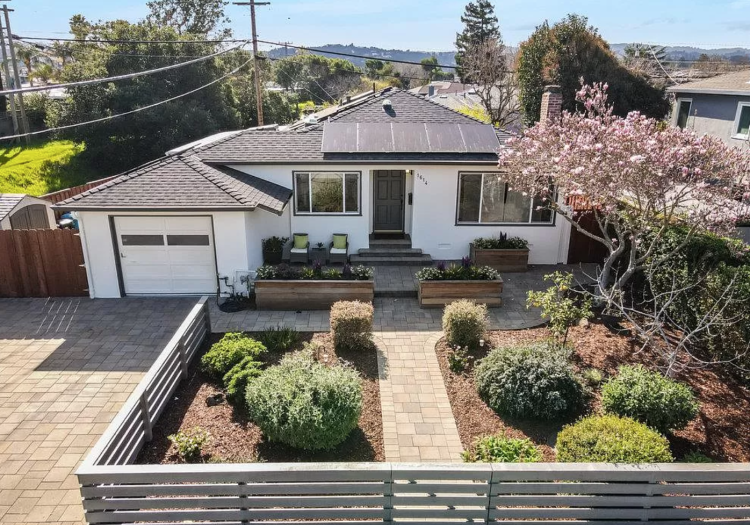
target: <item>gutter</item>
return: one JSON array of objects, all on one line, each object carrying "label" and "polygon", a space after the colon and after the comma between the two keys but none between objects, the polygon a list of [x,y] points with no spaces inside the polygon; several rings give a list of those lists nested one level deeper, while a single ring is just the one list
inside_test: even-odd
[{"label": "gutter", "polygon": [[673,93],[682,93],[699,94],[714,95],[737,96],[741,96],[750,97],[750,89],[746,90],[725,90],[719,89],[697,88],[682,88],[679,86],[674,86],[667,89],[668,92]]}]

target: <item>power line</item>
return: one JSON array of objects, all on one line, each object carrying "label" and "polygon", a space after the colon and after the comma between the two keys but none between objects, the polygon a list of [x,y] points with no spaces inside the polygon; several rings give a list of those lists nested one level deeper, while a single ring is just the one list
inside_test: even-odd
[{"label": "power line", "polygon": [[649,49],[654,58],[654,59],[657,63],[666,76],[675,84],[677,84],[677,83],[674,79],[666,70],[660,61],[657,55],[654,50],[654,46],[650,44]]},{"label": "power line", "polygon": [[205,40],[134,40],[112,39],[88,39],[66,38],[36,37],[30,37],[14,35],[14,38],[22,40],[50,41],[73,42],[91,44],[107,43],[122,44],[185,44],[208,43],[230,43],[247,42],[247,39],[227,39]]},{"label": "power line", "polygon": [[111,82],[123,80],[161,72],[201,62],[243,47],[244,44],[229,48],[198,58],[179,63],[139,72],[109,77],[64,83],[51,86],[34,86],[26,88],[15,89],[0,91],[0,95],[4,95],[20,93],[27,93],[43,91],[48,91],[52,89],[73,87],[97,84],[105,82]]},{"label": "power line", "polygon": [[218,78],[210,82],[199,87],[184,93],[152,104],[121,113],[79,123],[56,127],[29,133],[0,137],[1,140],[15,139],[15,138],[40,135],[49,133],[102,122],[144,111],[195,93],[221,81],[236,73],[251,62],[253,59],[249,59],[241,65]]}]

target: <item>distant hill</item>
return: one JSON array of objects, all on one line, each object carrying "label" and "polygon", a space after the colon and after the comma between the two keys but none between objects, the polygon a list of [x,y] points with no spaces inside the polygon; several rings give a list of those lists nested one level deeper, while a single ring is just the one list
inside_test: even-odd
[{"label": "distant hill", "polygon": [[[363,47],[352,44],[347,45],[337,44],[325,44],[327,45],[313,46],[317,49],[330,52],[341,53],[348,55],[361,55],[385,61],[390,60],[401,60],[415,62],[420,62],[422,59],[436,56],[439,64],[448,65],[455,65],[455,52],[439,52],[387,49],[375,47]],[[272,58],[281,58],[294,55],[297,51],[292,48],[286,49],[282,47],[270,50],[267,55]],[[345,58],[357,66],[363,69],[366,59],[362,58],[350,57],[329,54],[324,52],[319,54],[333,58]]]},{"label": "distant hill", "polygon": [[[740,59],[750,59],[750,49],[746,48],[728,48],[706,49],[694,47],[680,46],[667,46],[665,49],[668,60],[676,60],[695,61],[703,54],[713,57],[718,57],[732,61],[736,61]],[[623,55],[625,47],[629,44],[610,44],[611,49],[618,55]]]}]

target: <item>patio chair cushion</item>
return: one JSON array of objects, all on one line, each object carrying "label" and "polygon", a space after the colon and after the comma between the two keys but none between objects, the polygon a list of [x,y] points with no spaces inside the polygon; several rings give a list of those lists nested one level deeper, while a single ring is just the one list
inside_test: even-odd
[{"label": "patio chair cushion", "polygon": [[304,234],[305,235],[294,234],[294,241],[293,248],[295,249],[306,250],[308,242],[308,235]]},{"label": "patio chair cushion", "polygon": [[335,248],[335,247],[330,249],[330,253],[333,254],[346,254],[347,252],[346,248]]},{"label": "patio chair cushion", "polygon": [[333,234],[333,249],[341,249],[345,250],[347,242],[347,235],[341,234]]},{"label": "patio chair cushion", "polygon": [[307,248],[292,248],[291,251],[293,253],[302,253],[306,254],[307,252]]}]

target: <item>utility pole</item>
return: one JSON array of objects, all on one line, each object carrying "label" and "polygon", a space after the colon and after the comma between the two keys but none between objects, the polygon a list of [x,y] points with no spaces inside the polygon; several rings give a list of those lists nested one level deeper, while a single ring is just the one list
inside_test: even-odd
[{"label": "utility pole", "polygon": [[[3,73],[5,73],[6,85],[9,89],[13,84],[9,70],[7,52],[5,42],[5,28],[0,20],[0,47]],[[8,98],[11,110],[11,116],[13,124],[13,135],[19,135],[19,127],[18,118],[14,94],[10,94]]]},{"label": "utility pole", "polygon": [[254,79],[256,94],[256,98],[258,125],[263,126],[264,124],[261,87],[260,70],[258,58],[258,45],[256,25],[256,21],[255,6],[261,6],[270,5],[270,2],[258,2],[255,0],[235,2],[233,4],[242,6],[249,5],[251,13],[252,38],[254,66]]},{"label": "utility pole", "polygon": [[[14,10],[8,8],[7,5],[3,4],[2,10],[4,14],[5,24],[5,28],[7,32],[9,51],[10,53],[11,65],[13,69],[14,81],[14,88],[19,89],[21,88],[21,84],[15,52],[12,33],[10,24],[9,13]],[[27,145],[30,143],[30,138],[28,134],[30,131],[29,125],[24,106],[22,93],[18,93],[18,102],[21,114],[22,132],[26,134],[24,138]]]}]

